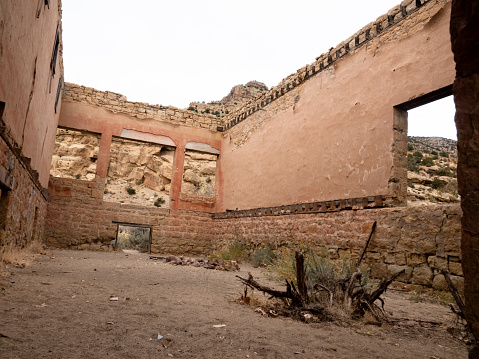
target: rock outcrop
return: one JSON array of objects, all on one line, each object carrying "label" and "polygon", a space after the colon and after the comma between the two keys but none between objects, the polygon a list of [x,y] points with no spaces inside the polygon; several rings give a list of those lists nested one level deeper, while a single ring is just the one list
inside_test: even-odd
[{"label": "rock outcrop", "polygon": [[408,190],[407,197],[409,205],[424,205],[430,203],[454,203],[460,201],[457,182],[457,156],[456,141],[449,139],[434,137],[408,137]]},{"label": "rock outcrop", "polygon": [[256,81],[251,81],[244,85],[235,85],[230,91],[221,101],[213,101],[209,103],[193,102],[190,103],[188,110],[200,113],[204,113],[216,115],[218,117],[222,117],[233,111],[238,107],[240,107],[249,101],[259,96],[264,92],[268,91],[268,87],[264,83]]}]

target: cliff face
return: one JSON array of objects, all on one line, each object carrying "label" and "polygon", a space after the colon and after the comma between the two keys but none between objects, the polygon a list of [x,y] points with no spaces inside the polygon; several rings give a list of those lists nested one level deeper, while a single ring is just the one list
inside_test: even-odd
[{"label": "cliff face", "polygon": [[413,205],[417,205],[441,202],[459,202],[460,198],[458,194],[457,178],[457,146],[456,141],[437,137],[408,137],[408,204]]},{"label": "cliff face", "polygon": [[[125,139],[115,138],[112,143],[110,155],[110,163],[103,197],[104,201],[125,203],[146,206],[169,207],[169,198],[173,167],[175,148]],[[67,130],[59,128],[57,132],[57,136],[51,170],[51,176],[91,181],[96,177],[96,164],[100,139],[95,135],[78,131]],[[185,153],[185,161],[181,192],[190,195],[214,197],[217,155],[206,154],[188,149]]]},{"label": "cliff face", "polygon": [[263,83],[256,81],[251,81],[244,85],[235,85],[230,91],[221,101],[213,101],[209,103],[195,102],[190,103],[188,110],[200,113],[209,113],[217,116],[218,117],[222,117],[232,112],[235,108],[240,107],[249,101],[257,97],[267,90],[268,92],[268,87]]}]

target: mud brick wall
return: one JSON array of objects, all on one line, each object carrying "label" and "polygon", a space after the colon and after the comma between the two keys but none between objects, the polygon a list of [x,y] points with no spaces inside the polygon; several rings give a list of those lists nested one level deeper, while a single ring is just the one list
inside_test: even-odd
[{"label": "mud brick wall", "polygon": [[152,226],[152,253],[165,253],[197,255],[205,253],[210,253],[213,249],[212,237],[213,233],[213,223],[210,214],[200,212],[181,210],[172,213],[167,209],[129,205],[119,203],[103,202],[103,183],[101,178],[91,182],[71,179],[51,178],[49,188],[52,199],[48,206],[48,214],[45,227],[45,241],[48,246],[62,248],[99,250],[110,248],[111,241],[115,239],[117,226],[114,222],[134,223]]},{"label": "mud brick wall", "polygon": [[78,85],[70,83],[65,83],[62,99],[63,102],[79,102],[103,108],[114,113],[124,113],[140,119],[153,119],[164,122],[203,128],[217,131],[220,124],[220,119],[215,116],[206,114],[200,114],[170,106],[154,105],[146,103],[127,101],[126,96],[112,92],[106,91],[100,91],[93,88]]},{"label": "mud brick wall", "polygon": [[215,234],[219,247],[236,239],[240,240],[252,250],[269,245],[273,249],[284,247],[297,248],[327,248],[331,259],[358,258],[369,235],[373,222],[377,220],[377,227],[370,243],[365,259],[375,277],[387,277],[403,269],[406,273],[397,278],[400,282],[426,286],[446,290],[446,284],[439,270],[448,269],[453,275],[453,280],[462,290],[463,284],[460,249],[461,227],[461,211],[458,204],[453,205],[436,205],[424,207],[410,207],[354,210],[326,213],[269,216],[223,219],[215,219]]}]

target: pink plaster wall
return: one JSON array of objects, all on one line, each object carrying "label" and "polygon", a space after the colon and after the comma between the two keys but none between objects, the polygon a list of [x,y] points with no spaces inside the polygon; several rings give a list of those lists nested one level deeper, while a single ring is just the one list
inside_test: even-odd
[{"label": "pink plaster wall", "polygon": [[3,119],[9,128],[14,140],[22,149],[22,155],[31,159],[32,169],[39,171],[39,180],[43,187],[47,187],[60,106],[55,114],[54,106],[59,78],[63,75],[63,66],[60,51],[57,58],[55,77],[51,77],[50,67],[57,25],[60,21],[59,0],[51,0],[49,6],[41,6],[40,16],[37,18],[38,1],[1,1],[0,3],[0,101],[5,102],[5,109]]},{"label": "pink plaster wall", "polygon": [[[338,60],[329,68],[317,74],[302,84],[294,105],[277,113],[256,130],[251,130],[255,114],[236,126],[244,126],[240,130],[247,138],[246,142],[238,144],[230,135],[232,130],[227,131],[223,139],[221,161],[222,177],[219,182],[223,196],[219,210],[256,208],[306,202],[330,200],[388,194],[388,184],[393,166],[392,156],[394,107],[411,99],[452,84],[454,77],[454,65],[449,36],[450,2],[442,1],[434,9],[417,13],[343,58]],[[267,111],[272,111],[273,103],[263,108]]]},{"label": "pink plaster wall", "polygon": [[173,179],[171,190],[171,209],[175,210],[180,209],[195,210],[211,212],[215,211],[215,204],[182,200],[179,196],[181,191],[184,160],[184,149],[186,144],[191,141],[205,143],[216,149],[221,150],[221,133],[202,128],[172,124],[148,118],[140,119],[124,114],[116,114],[102,108],[79,102],[64,102],[62,106],[59,126],[101,134],[100,145],[97,166],[97,173],[102,179],[106,177],[108,169],[112,136],[120,136],[123,129],[133,130],[147,134],[151,134],[169,137],[176,144]]}]

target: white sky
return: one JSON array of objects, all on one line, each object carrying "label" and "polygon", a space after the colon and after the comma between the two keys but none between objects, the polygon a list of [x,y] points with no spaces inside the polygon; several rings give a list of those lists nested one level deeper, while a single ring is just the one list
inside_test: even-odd
[{"label": "white sky", "polygon": [[[128,100],[186,108],[191,101],[212,101],[222,99],[233,86],[255,80],[263,82],[269,87],[275,86],[284,78],[305,65],[313,62],[317,56],[340,43],[361,28],[398,4],[401,0],[339,0],[329,1],[297,0],[293,1],[277,0],[169,0],[63,0],[63,34],[65,81],[126,95]],[[434,135],[455,139],[454,115],[447,115],[449,104],[427,114],[434,120],[433,126],[426,126],[423,118],[417,121],[410,110],[409,134],[417,136]],[[440,116],[453,127],[442,130]],[[439,132],[423,134],[420,128],[434,129]],[[416,129],[415,122],[424,123]]]}]

